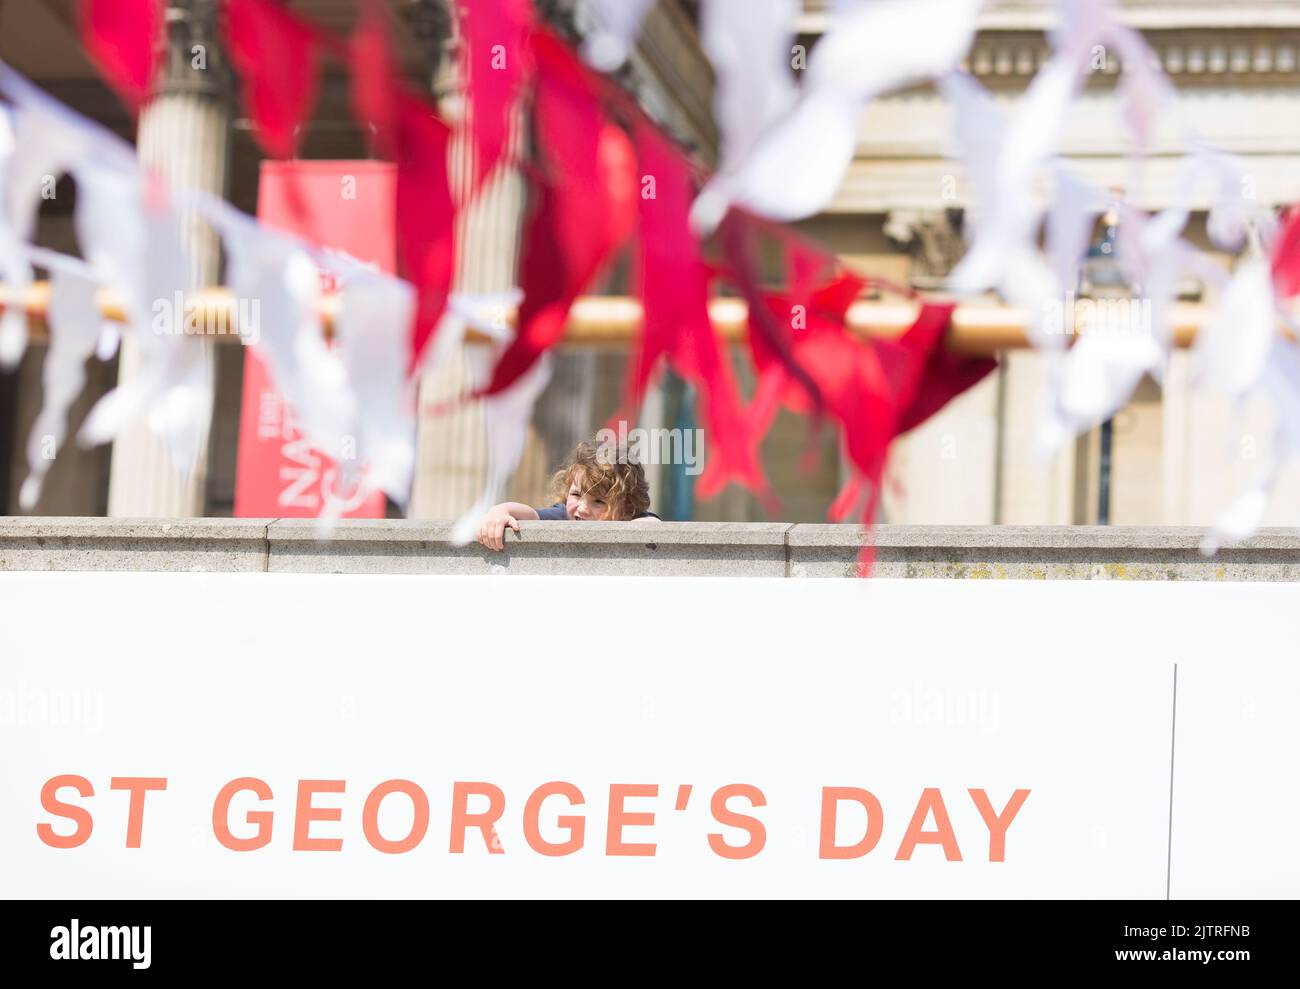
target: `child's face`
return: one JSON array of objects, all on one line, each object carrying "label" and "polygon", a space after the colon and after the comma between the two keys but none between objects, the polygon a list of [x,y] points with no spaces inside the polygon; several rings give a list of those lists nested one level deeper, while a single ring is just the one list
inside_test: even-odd
[{"label": "child's face", "polygon": [[583,477],[580,473],[575,475],[570,484],[566,502],[566,512],[571,520],[594,521],[604,520],[608,512],[607,502],[592,493],[583,494]]}]

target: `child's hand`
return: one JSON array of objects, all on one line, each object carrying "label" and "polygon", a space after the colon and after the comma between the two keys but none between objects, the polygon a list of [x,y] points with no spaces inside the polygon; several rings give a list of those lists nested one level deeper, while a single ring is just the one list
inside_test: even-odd
[{"label": "child's hand", "polygon": [[478,536],[479,542],[490,550],[501,551],[504,547],[504,533],[507,526],[519,534],[518,520],[503,506],[497,506],[490,510],[481,525]]}]

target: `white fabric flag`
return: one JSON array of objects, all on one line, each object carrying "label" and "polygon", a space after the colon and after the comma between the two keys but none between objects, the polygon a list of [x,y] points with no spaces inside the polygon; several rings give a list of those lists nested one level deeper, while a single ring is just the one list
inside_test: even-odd
[{"label": "white fabric flag", "polygon": [[751,151],[763,132],[792,108],[797,94],[792,70],[793,28],[799,9],[798,0],[707,0],[700,14],[700,40],[714,70],[714,118],[721,135],[720,173],[731,173]]},{"label": "white fabric flag", "polygon": [[128,328],[139,355],[138,373],[97,402],[82,427],[79,439],[86,446],[112,441],[129,424],[144,415],[178,471],[188,474],[198,461],[212,408],[207,359],[197,340],[189,339],[185,302],[193,289],[191,268],[181,240],[179,217],[156,181],[137,170],[123,171],[88,160],[74,168],[79,197],[75,220],[82,253],[103,280],[120,293],[126,311]]},{"label": "white fabric flag", "polygon": [[356,457],[366,471],[363,483],[368,491],[378,489],[403,508],[409,503],[415,457],[415,381],[407,376],[409,334],[415,303],[414,290],[409,284],[363,264],[349,264],[336,269],[342,276],[340,308],[333,321],[339,356],[356,400],[356,420],[350,428],[356,439]]},{"label": "white fabric flag", "polygon": [[331,350],[325,341],[321,310],[321,272],[307,245],[296,238],[265,227],[222,202],[205,197],[193,197],[198,208],[220,232],[228,253],[228,284],[237,300],[256,301],[257,323],[251,328],[258,354],[266,361],[270,375],[293,409],[299,427],[314,447],[346,464],[340,455],[343,438],[357,420],[356,397],[348,386],[347,372],[337,351]]},{"label": "white fabric flag", "polygon": [[26,346],[27,327],[25,317],[11,314],[19,299],[13,293],[13,279],[19,265],[21,243],[9,217],[6,199],[16,142],[13,115],[6,106],[0,104],[0,277],[7,281],[10,293],[11,304],[0,318],[0,368],[12,368],[17,362]]},{"label": "white fabric flag", "polygon": [[97,300],[98,282],[89,266],[80,260],[33,249],[32,259],[49,269],[51,289],[47,320],[50,330],[50,340],[42,369],[42,405],[28,436],[27,447],[28,474],[20,489],[19,500],[22,510],[30,512],[38,502],[46,475],[63,444],[67,426],[67,414],[85,383],[85,363],[94,352],[102,323]]},{"label": "white fabric flag", "polygon": [[[84,444],[104,443],[116,437],[128,422],[144,415],[180,471],[193,469],[210,412],[205,355],[183,337],[183,315],[175,304],[190,286],[189,266],[180,239],[179,222],[161,187],[138,167],[133,148],[107,129],[64,106],[0,62],[0,89],[14,104],[15,149],[8,162],[3,204],[9,233],[21,242],[30,239],[40,197],[53,192],[53,183],[63,172],[71,172],[77,181],[78,201],[74,219],[82,254],[99,279],[121,295],[140,356],[140,372],[132,381],[103,397],[87,417],[78,439]],[[20,357],[27,329],[24,321],[1,328],[0,362]],[[32,270],[24,252],[9,252],[5,277],[16,292],[28,285]]]},{"label": "white fabric flag", "polygon": [[[0,62],[0,90],[14,102],[12,108],[0,108],[0,279],[5,282],[12,298],[21,299],[32,281],[32,269],[24,247],[32,240],[40,202],[54,196],[57,180],[88,152],[92,131],[76,123],[76,117]],[[21,359],[27,343],[28,331],[26,314],[20,306],[7,308],[0,318],[0,368],[13,368]],[[112,157],[119,158],[122,146],[115,137]]]},{"label": "white fabric flag", "polygon": [[826,209],[836,194],[852,161],[861,112],[872,99],[889,90],[942,74],[955,66],[970,48],[982,0],[876,0],[870,3],[837,6],[829,29],[811,52],[800,97],[787,113],[767,127],[742,161],[728,164],[729,172],[715,176],[703,189],[692,210],[692,223],[700,233],[711,233],[732,203],[774,220],[800,220]]},{"label": "white fabric flag", "polygon": [[1200,551],[1211,556],[1219,547],[1239,542],[1253,534],[1261,524],[1273,488],[1285,463],[1300,460],[1300,347],[1277,334],[1271,340],[1271,351],[1265,363],[1257,394],[1273,407],[1275,415],[1272,439],[1265,463],[1253,481],[1220,515],[1202,542]]},{"label": "white fabric flag", "polygon": [[586,7],[593,22],[590,30],[586,32],[583,45],[583,56],[589,64],[601,71],[611,72],[621,67],[631,53],[645,17],[655,0],[587,0]]},{"label": "white fabric flag", "polygon": [[1269,266],[1265,260],[1251,260],[1242,263],[1232,277],[1211,319],[1198,335],[1194,353],[1196,361],[1198,383],[1218,390],[1238,401],[1258,387],[1267,362],[1273,351],[1272,342],[1276,334],[1275,302]]},{"label": "white fabric flag", "polygon": [[[1027,251],[1037,254],[1035,239],[1044,210],[1033,191],[1040,175],[1055,153],[1068,108],[1077,93],[1086,68],[1082,49],[1055,54],[1031,83],[1011,118],[1004,123],[988,95],[971,78],[954,72],[943,79],[942,88],[953,107],[956,144],[975,184],[981,207],[972,246],[949,278],[953,290],[963,293],[977,293],[992,288],[1015,291],[1008,270],[1009,263]],[[1055,297],[1071,286],[1059,286]]]},{"label": "white fabric flag", "polygon": [[[483,490],[476,502],[453,525],[450,542],[461,547],[473,541],[484,515],[502,496],[521,459],[535,404],[549,382],[552,372],[552,357],[548,352],[518,381],[503,392],[483,400],[484,421],[488,452],[488,468]],[[449,297],[447,310],[436,336],[443,345],[438,356],[445,357],[457,351],[468,329],[473,328],[495,341],[492,347],[468,348],[467,355],[475,387],[483,387],[490,378],[492,369],[512,334],[502,315],[520,301],[523,293],[516,289],[506,293],[454,293]]]},{"label": "white fabric flag", "polygon": [[1050,264],[1059,285],[1066,291],[1073,291],[1078,284],[1082,260],[1088,248],[1097,218],[1104,212],[1106,205],[1102,191],[1060,164],[1054,170],[1056,182],[1053,199],[1047,213],[1046,228],[1046,248]]},{"label": "white fabric flag", "polygon": [[1264,226],[1260,233],[1263,239],[1271,239],[1274,217],[1272,211],[1257,201],[1254,195],[1254,179],[1248,174],[1245,164],[1235,156],[1208,151],[1201,156],[1205,168],[1213,177],[1216,198],[1206,220],[1206,229],[1212,243],[1221,250],[1236,253],[1246,246],[1251,225]]},{"label": "white fabric flag", "polygon": [[[462,546],[472,542],[484,515],[501,497],[522,456],[535,403],[545,389],[552,372],[552,356],[547,352],[517,382],[505,391],[484,400],[484,415],[488,452],[487,480],[480,498],[454,525],[450,538],[451,545]],[[480,382],[486,383],[497,354],[471,353],[471,363]]]}]

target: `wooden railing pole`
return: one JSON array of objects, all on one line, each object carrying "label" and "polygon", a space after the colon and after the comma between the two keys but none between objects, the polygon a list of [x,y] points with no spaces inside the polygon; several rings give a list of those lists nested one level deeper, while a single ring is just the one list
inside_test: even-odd
[{"label": "wooden railing pole", "polygon": [[[1028,318],[1023,311],[991,301],[965,303],[957,306],[945,345],[956,352],[988,356],[1002,350],[1026,348]],[[631,342],[639,328],[643,313],[638,299],[620,296],[589,296],[578,299],[571,311],[564,343],[574,346],[620,346]],[[903,333],[916,317],[917,304],[904,301],[859,300],[850,306],[847,321],[851,329],[868,337],[894,337]],[[233,341],[238,337],[238,306],[228,288],[210,288],[194,293],[192,322],[202,332]],[[719,297],[710,302],[710,315],[717,332],[726,340],[739,342],[744,336],[748,308],[742,299]],[[1176,303],[1170,311],[1176,345],[1188,346],[1209,316],[1209,307],[1199,303]],[[32,319],[32,340],[39,342],[47,338],[44,317],[49,301],[49,284],[36,281],[25,291],[21,303]],[[121,300],[106,290],[100,296],[100,309],[106,321],[123,322],[126,318]],[[327,335],[338,304],[338,295],[326,295],[321,306]],[[0,310],[11,303],[8,287],[0,283]]]}]

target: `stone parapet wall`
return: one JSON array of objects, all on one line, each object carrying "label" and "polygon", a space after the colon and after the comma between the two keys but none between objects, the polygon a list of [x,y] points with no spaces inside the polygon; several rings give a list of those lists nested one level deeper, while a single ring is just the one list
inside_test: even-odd
[{"label": "stone parapet wall", "polygon": [[[509,532],[506,551],[495,554],[478,545],[453,547],[448,523],[395,520],[344,521],[322,540],[312,519],[156,519],[0,517],[0,571],[76,570],[90,571],[258,572],[507,575],[849,577],[854,573],[863,535],[857,526],[777,523],[598,523],[522,522],[519,537]],[[884,526],[875,527],[876,576],[890,578],[1191,580],[1300,581],[1300,529],[1267,529],[1243,544],[1207,558],[1198,551],[1203,530],[1183,527],[991,526]]]}]

